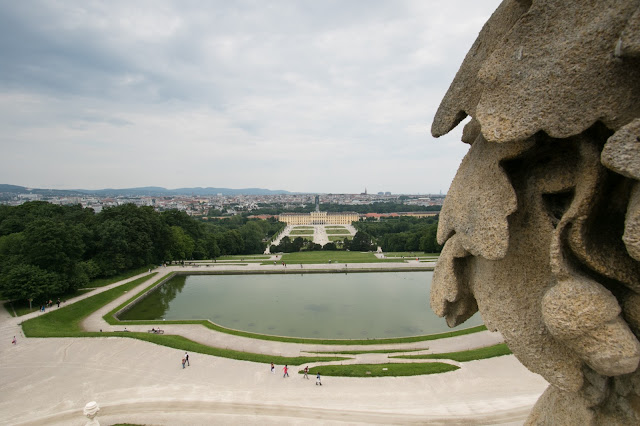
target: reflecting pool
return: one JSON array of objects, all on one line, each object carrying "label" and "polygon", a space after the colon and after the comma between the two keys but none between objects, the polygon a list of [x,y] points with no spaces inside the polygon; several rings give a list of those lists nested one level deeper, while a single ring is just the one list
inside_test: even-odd
[{"label": "reflecting pool", "polygon": [[[429,294],[433,272],[371,272],[365,273],[222,275],[179,275],[174,277],[119,317],[123,320],[162,319],[171,320],[208,319],[224,327],[258,333],[293,337],[351,339],[400,337],[430,334],[451,331],[444,319],[437,317],[429,308]],[[466,328],[482,324],[482,318],[477,314],[459,328]]]}]

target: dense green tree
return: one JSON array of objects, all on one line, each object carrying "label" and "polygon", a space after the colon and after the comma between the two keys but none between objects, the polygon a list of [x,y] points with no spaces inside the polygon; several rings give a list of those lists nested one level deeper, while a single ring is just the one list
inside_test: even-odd
[{"label": "dense green tree", "polygon": [[171,234],[170,251],[170,258],[167,260],[174,261],[192,259],[192,255],[195,248],[195,243],[192,237],[185,232],[184,229],[178,226],[171,226],[170,229]]},{"label": "dense green tree", "polygon": [[250,221],[240,228],[239,232],[243,240],[243,250],[242,254],[259,254],[264,252],[265,246],[263,240],[266,233],[257,223],[256,221]]},{"label": "dense green tree", "polygon": [[210,232],[205,234],[203,244],[206,251],[206,258],[214,259],[220,256],[221,252],[217,239],[216,235]]},{"label": "dense green tree", "polygon": [[18,264],[10,269],[0,277],[0,288],[4,297],[13,300],[27,300],[31,299],[39,303],[44,302],[55,295],[63,293],[63,285],[59,275],[45,270],[34,265],[26,264]]},{"label": "dense green tree", "polygon": [[311,241],[306,241],[304,247],[303,247],[305,251],[319,251],[323,249],[323,246],[319,244],[315,243]]},{"label": "dense green tree", "polygon": [[84,244],[78,227],[44,218],[35,221],[27,225],[24,231],[24,244],[22,252],[26,262],[46,270],[66,274],[70,272],[75,264],[80,261],[84,252]]},{"label": "dense green tree", "polygon": [[[28,202],[16,207],[0,206],[0,289],[7,298],[22,298],[55,297],[85,285],[93,278],[113,275],[123,271],[171,260],[214,258],[224,254],[262,253],[268,239],[282,230],[286,224],[273,220],[250,220],[244,215],[233,216],[228,219],[202,222],[176,210],[159,213],[149,207],[140,207],[130,204],[107,208],[96,214],[92,209],[83,208],[79,205],[59,206],[44,202]],[[295,244],[289,240],[285,241],[289,251],[300,249],[305,242],[301,240]]]},{"label": "dense green tree", "polygon": [[174,209],[170,210],[164,211],[161,214],[162,221],[169,226],[178,226],[181,228],[195,241],[199,239],[203,236],[203,230],[200,222],[195,220],[185,212]]},{"label": "dense green tree", "polygon": [[100,268],[104,276],[110,276],[127,269],[130,264],[127,259],[128,242],[127,241],[127,230],[125,226],[118,221],[112,220],[107,220],[97,224],[95,234],[97,239],[96,246],[96,255],[94,259],[96,263]]},{"label": "dense green tree", "polygon": [[223,255],[229,255],[242,254],[244,249],[244,243],[241,233],[235,229],[224,232],[221,237],[221,246],[220,248]]},{"label": "dense green tree", "polygon": [[386,218],[378,222],[362,222],[354,223],[355,229],[369,233],[377,243],[385,251],[414,251],[437,252],[441,251],[441,246],[437,244],[436,237],[438,223],[437,218],[422,218],[401,217],[397,218]]},{"label": "dense green tree", "polygon": [[351,242],[350,247],[350,251],[359,251],[363,252],[368,251],[375,249],[374,245],[373,245],[371,236],[365,232],[361,231],[357,231]]}]

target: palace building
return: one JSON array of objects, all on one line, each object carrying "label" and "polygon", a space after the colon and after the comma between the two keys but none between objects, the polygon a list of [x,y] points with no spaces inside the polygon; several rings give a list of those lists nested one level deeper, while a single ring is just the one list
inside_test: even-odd
[{"label": "palace building", "polygon": [[288,225],[318,225],[337,224],[348,225],[355,221],[359,221],[360,215],[355,212],[323,212],[319,211],[319,196],[315,196],[315,200],[316,210],[310,213],[284,213],[279,215],[279,221],[286,223]]}]

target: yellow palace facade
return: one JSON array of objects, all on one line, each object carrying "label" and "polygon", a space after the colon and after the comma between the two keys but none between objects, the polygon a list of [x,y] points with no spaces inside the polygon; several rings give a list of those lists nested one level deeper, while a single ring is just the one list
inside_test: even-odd
[{"label": "yellow palace facade", "polygon": [[355,221],[359,221],[360,215],[354,212],[328,212],[314,211],[310,213],[284,213],[279,215],[279,221],[286,223],[288,225],[324,225],[337,224],[348,225]]}]

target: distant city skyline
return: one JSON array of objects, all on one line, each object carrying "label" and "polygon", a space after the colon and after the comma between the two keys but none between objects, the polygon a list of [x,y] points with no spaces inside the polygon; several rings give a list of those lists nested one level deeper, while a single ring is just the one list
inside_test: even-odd
[{"label": "distant city skyline", "polygon": [[[11,191],[9,192],[21,193],[44,190],[61,191],[79,191],[88,193],[92,191],[96,193],[107,191],[120,192],[124,192],[130,190],[140,191],[146,189],[151,190],[155,189],[168,191],[168,195],[176,195],[179,190],[181,194],[190,195],[194,192],[200,192],[210,194],[214,194],[216,190],[228,196],[228,192],[258,195],[269,195],[264,192],[271,192],[275,194],[279,192],[290,194],[307,194],[311,195],[316,194],[320,195],[326,194],[365,195],[438,195],[444,194],[440,191],[439,192],[419,193],[410,193],[406,192],[394,193],[390,191],[379,190],[375,191],[368,191],[366,187],[363,192],[343,193],[300,191],[290,191],[285,188],[261,188],[254,186],[243,188],[226,188],[204,187],[200,186],[196,187],[167,188],[154,185],[146,187],[108,188],[99,188],[89,189],[78,186],[64,189],[43,187],[28,187],[23,185],[19,185],[0,183],[0,193],[8,192],[5,186],[23,187],[23,191]],[[258,190],[253,192],[247,192],[244,190]]]},{"label": "distant city skyline", "polygon": [[390,192],[396,194],[446,193],[468,145],[460,142],[462,127],[437,140],[430,136],[431,121],[464,56],[500,0],[313,1],[235,2],[152,1],[54,2],[36,0],[28,2],[7,2],[0,17],[0,183],[48,189],[95,189],[158,186],[169,188],[195,187],[256,188],[312,193]]}]

